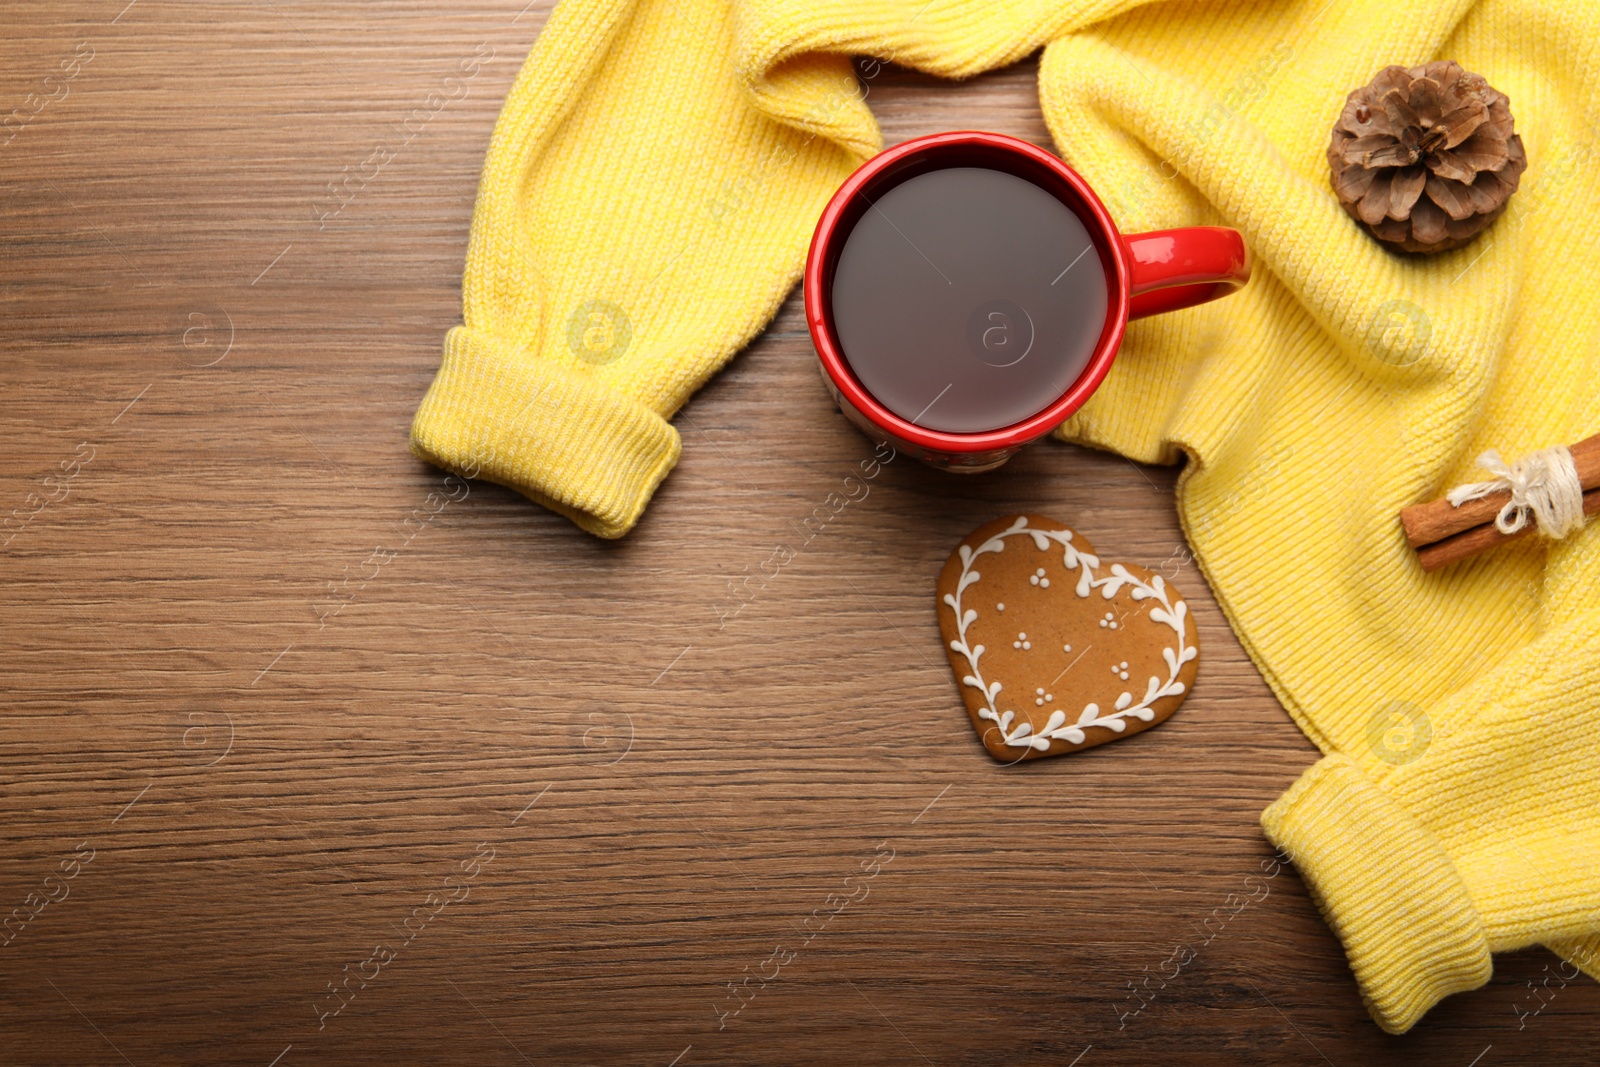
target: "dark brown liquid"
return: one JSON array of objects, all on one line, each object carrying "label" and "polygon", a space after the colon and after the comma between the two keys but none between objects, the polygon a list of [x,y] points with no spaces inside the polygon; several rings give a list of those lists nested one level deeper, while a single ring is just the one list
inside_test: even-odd
[{"label": "dark brown liquid", "polygon": [[1002,428],[1026,419],[1059,398],[1082,372],[1096,346],[1106,318],[1108,291],[1103,267],[1085,226],[1068,206],[1040,186],[1002,171],[966,167],[936,170],[910,178],[877,197],[849,234],[835,269],[831,295],[835,330],[849,366],[865,388],[885,407],[909,421],[933,430],[970,433]]}]

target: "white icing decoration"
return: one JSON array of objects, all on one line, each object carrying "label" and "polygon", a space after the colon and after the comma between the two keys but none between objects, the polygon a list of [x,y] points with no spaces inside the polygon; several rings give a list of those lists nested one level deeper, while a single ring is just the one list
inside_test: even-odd
[{"label": "white icing decoration", "polygon": [[[953,611],[959,635],[949,648],[965,657],[969,671],[961,682],[983,694],[986,706],[978,711],[978,718],[996,722],[1006,746],[1046,751],[1055,739],[1081,745],[1087,728],[1102,727],[1121,734],[1129,716],[1148,723],[1154,719],[1153,703],[1166,696],[1183,694],[1185,687],[1178,679],[1182,665],[1197,657],[1197,648],[1186,643],[1186,602],[1172,601],[1162,576],[1154,574],[1148,583],[1136,578],[1120,563],[1111,565],[1108,577],[1096,578],[1094,573],[1101,563],[1095,555],[1075,549],[1071,530],[1049,531],[1030,528],[1025,515],[975,549],[963,543],[957,550],[963,566],[954,593],[944,595],[942,602]],[[1063,565],[1069,570],[1080,570],[1075,592],[1084,599],[1099,588],[1104,599],[1109,600],[1127,585],[1134,600],[1155,599],[1159,605],[1149,610],[1149,620],[1173,629],[1177,642],[1161,651],[1170,673],[1165,681],[1152,674],[1144,697],[1136,703],[1130,691],[1121,693],[1112,712],[1103,715],[1097,703],[1087,703],[1075,722],[1068,723],[1066,712],[1054,708],[1044,726],[1036,732],[1027,720],[1013,727],[1018,715],[1012,710],[1000,710],[995,701],[1002,688],[1001,682],[984,680],[979,663],[986,646],[968,644],[968,629],[979,618],[976,609],[962,609],[962,598],[967,588],[982,577],[971,565],[982,554],[1003,552],[1006,538],[1021,535],[1030,536],[1039,551],[1048,551],[1052,542],[1063,547]],[[1100,621],[1101,627],[1118,628],[1113,612]],[[1051,701],[1054,696],[1035,690]]]}]

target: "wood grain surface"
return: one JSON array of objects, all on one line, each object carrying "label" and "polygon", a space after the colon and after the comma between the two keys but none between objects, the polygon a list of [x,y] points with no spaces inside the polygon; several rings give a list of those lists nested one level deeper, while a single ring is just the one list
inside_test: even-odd
[{"label": "wood grain surface", "polygon": [[[1063,1064],[1590,1064],[1600,1028],[1600,992],[1541,950],[1500,958],[1489,986],[1448,1000],[1406,1038],[1385,1037],[1365,1015],[1342,953],[1291,867],[1275,870],[1256,817],[1315,757],[1241,650],[1186,550],[1173,510],[1174,473],[1045,441],[997,473],[962,480],[896,459],[817,533],[801,526],[872,450],[837,414],[820,384],[795,294],[766,333],[681,413],[684,456],[632,536],[604,544],[498,486],[454,485],[407,453],[407,428],[453,323],[476,177],[500,101],[549,12],[546,0],[212,3],[8,0],[0,70],[0,337],[4,346],[0,640],[0,916],[0,1051],[3,1064]],[[1169,723],[1128,743],[1005,769],[982,753],[940,652],[931,586],[950,547],[981,521],[1022,509],[1066,519],[1103,550],[1171,577],[1195,609],[1204,659],[1193,696]],[[983,127],[1046,142],[1031,61],[957,86],[886,68],[869,97],[891,143],[944,128]],[[780,545],[796,557],[735,600]]]}]

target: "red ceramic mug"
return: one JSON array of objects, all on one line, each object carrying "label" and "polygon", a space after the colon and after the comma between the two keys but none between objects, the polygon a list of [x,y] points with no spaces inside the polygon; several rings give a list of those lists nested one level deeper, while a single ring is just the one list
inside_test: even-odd
[{"label": "red ceramic mug", "polygon": [[[998,467],[1028,443],[1051,432],[1086,401],[1108,373],[1130,319],[1196,305],[1233,292],[1248,281],[1251,265],[1241,233],[1222,227],[1195,227],[1123,236],[1088,183],[1058,157],[1027,142],[999,134],[971,131],[936,134],[908,141],[867,161],[840,187],[824,210],[813,236],[804,276],[804,298],[808,324],[826,381],[842,412],[870,437],[942,469],[973,473]],[[835,329],[831,292],[840,252],[858,220],[891,188],[918,175],[955,166],[1003,171],[1039,186],[1066,205],[1087,230],[1106,280],[1107,299],[1104,323],[1085,367],[1061,395],[1042,400],[1038,412],[1012,425],[980,432],[949,432],[918,425],[888,409],[867,390],[852,370]]]}]

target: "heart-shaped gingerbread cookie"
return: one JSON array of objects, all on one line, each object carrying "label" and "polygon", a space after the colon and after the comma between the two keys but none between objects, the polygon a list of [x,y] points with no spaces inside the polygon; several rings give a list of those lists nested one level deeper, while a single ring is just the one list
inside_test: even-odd
[{"label": "heart-shaped gingerbread cookie", "polygon": [[1086,538],[1058,522],[1031,514],[996,519],[964,538],[944,567],[938,586],[940,625],[949,658],[973,725],[989,754],[1006,763],[1075,751],[1137,734],[1169,718],[1187,697],[1199,667],[1196,634],[1185,603],[1160,575],[1127,563],[1103,565]]}]

